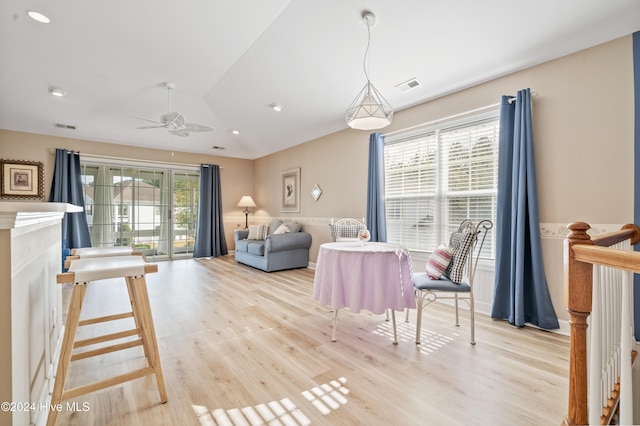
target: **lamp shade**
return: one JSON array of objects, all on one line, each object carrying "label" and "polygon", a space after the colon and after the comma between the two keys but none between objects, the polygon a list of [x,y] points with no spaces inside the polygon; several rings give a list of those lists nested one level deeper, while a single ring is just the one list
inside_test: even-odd
[{"label": "lamp shade", "polygon": [[391,107],[373,85],[369,80],[365,85],[348,108],[346,114],[346,123],[352,128],[362,130],[373,130],[382,128],[387,126],[392,123],[393,111]]},{"label": "lamp shade", "polygon": [[239,202],[237,206],[240,207],[256,207],[256,205],[251,196],[243,196]]}]

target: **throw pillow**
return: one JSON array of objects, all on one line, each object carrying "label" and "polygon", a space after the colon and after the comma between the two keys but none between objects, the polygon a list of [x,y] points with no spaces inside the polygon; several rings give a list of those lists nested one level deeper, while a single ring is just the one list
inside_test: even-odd
[{"label": "throw pillow", "polygon": [[436,280],[440,278],[447,268],[451,262],[453,250],[445,244],[442,244],[431,254],[427,262],[426,268],[426,272],[428,276],[432,279]]},{"label": "throw pillow", "polygon": [[267,225],[249,225],[249,233],[247,239],[252,240],[263,240],[266,238],[268,227]]},{"label": "throw pillow", "polygon": [[450,238],[449,246],[453,250],[451,263],[449,265],[444,274],[446,276],[453,282],[458,284],[462,281],[464,272],[464,266],[470,249],[475,240],[476,234],[472,232],[453,232]]},{"label": "throw pillow", "polygon": [[268,231],[271,235],[283,222],[281,220],[277,219],[272,219],[269,224],[269,228]]},{"label": "throw pillow", "polygon": [[283,223],[289,228],[290,232],[294,233],[295,232],[300,232],[302,227],[300,224],[294,221],[288,221]]},{"label": "throw pillow", "polygon": [[290,232],[289,228],[284,224],[282,224],[273,232],[274,236],[276,234],[282,234]]}]

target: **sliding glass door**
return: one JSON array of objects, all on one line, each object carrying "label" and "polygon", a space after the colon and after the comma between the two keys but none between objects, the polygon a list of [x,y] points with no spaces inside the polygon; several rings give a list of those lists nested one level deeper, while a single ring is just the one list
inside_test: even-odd
[{"label": "sliding glass door", "polygon": [[85,194],[85,206],[94,247],[123,246],[132,246],[141,251],[150,259],[158,260],[192,256],[196,223],[199,175],[197,171],[189,172],[158,168],[144,168],[127,166],[83,164],[83,186]]},{"label": "sliding glass door", "polygon": [[173,224],[172,228],[173,232],[172,240],[174,257],[192,257],[195,240],[195,234],[197,215],[199,188],[199,172],[176,172],[173,173],[173,198],[174,202],[172,212]]}]

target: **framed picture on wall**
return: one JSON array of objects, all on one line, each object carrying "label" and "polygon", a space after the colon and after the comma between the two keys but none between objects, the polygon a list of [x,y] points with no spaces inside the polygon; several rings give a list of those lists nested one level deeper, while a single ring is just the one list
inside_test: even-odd
[{"label": "framed picture on wall", "polygon": [[300,168],[291,168],[293,169],[286,170],[282,172],[282,197],[281,212],[300,212]]},{"label": "framed picture on wall", "polygon": [[42,162],[34,162],[18,160],[10,160],[0,159],[0,198],[5,199],[26,199],[39,200],[43,199],[44,193],[43,169],[44,167]]}]

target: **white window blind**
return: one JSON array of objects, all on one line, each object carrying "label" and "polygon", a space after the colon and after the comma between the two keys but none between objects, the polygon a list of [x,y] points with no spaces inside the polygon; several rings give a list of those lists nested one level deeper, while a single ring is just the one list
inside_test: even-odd
[{"label": "white window blind", "polygon": [[[488,119],[475,120],[453,127],[432,128],[421,133],[404,136],[400,135],[385,139],[385,191],[388,241],[403,244],[414,251],[431,251],[442,243],[447,243],[450,234],[467,218],[477,222],[484,219],[495,221],[496,213],[498,146],[499,118],[493,117]],[[494,258],[493,232],[483,248],[482,257]]]}]

